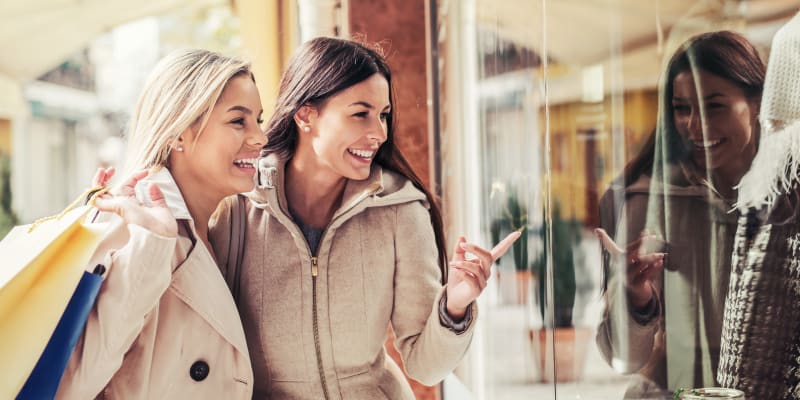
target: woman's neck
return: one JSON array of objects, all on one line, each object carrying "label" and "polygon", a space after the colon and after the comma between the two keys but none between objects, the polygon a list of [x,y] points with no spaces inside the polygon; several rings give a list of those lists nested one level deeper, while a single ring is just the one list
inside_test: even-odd
[{"label": "woman's neck", "polygon": [[744,152],[736,162],[729,165],[721,166],[711,172],[711,179],[715,188],[724,198],[731,199],[735,199],[737,195],[737,191],[736,187],[748,170],[755,156],[754,152]]},{"label": "woman's neck", "polygon": [[189,213],[194,223],[194,227],[199,238],[213,255],[213,251],[209,243],[208,234],[208,226],[210,217],[224,198],[222,195],[211,192],[203,182],[197,182],[189,176],[185,176],[178,171],[171,171],[174,180],[180,191]]},{"label": "woman's neck", "polygon": [[319,228],[324,228],[331,220],[335,212],[340,206],[347,180],[343,177],[319,172],[324,171],[324,167],[305,162],[301,159],[294,157],[289,162],[286,168],[285,184],[288,206],[294,214],[306,224]]}]

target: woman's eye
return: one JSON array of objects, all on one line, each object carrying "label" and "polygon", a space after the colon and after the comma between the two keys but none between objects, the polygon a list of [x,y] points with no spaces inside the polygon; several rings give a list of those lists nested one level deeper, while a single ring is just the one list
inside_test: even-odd
[{"label": "woman's eye", "polygon": [[232,120],[231,123],[239,125],[244,125],[244,118],[239,118]]},{"label": "woman's eye", "polygon": [[363,118],[367,117],[368,113],[369,112],[364,111],[362,112],[360,112],[353,114],[353,116],[359,118]]},{"label": "woman's eye", "polygon": [[388,120],[390,113],[386,112],[380,114],[381,120],[384,121]]}]

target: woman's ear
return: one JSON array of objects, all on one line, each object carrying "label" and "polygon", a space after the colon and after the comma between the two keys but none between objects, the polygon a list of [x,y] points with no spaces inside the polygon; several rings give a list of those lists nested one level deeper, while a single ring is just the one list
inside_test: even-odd
[{"label": "woman's ear", "polygon": [[302,106],[294,115],[294,120],[298,128],[298,131],[302,131],[309,132],[311,129],[318,115],[316,108],[307,104]]},{"label": "woman's ear", "polygon": [[184,143],[185,143],[184,139],[184,135],[182,134],[177,137],[173,140],[171,142],[170,147],[174,150],[179,151],[183,151],[184,149]]}]

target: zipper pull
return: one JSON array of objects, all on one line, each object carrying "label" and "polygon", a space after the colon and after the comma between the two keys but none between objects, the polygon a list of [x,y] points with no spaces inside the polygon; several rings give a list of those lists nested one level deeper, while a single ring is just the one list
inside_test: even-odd
[{"label": "zipper pull", "polygon": [[312,270],[311,268],[312,276],[313,277],[319,276],[318,275],[318,268],[317,257],[311,257],[311,264]]}]

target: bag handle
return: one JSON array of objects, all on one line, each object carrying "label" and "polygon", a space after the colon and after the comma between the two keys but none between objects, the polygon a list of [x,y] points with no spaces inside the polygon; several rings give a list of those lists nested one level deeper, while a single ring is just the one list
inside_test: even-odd
[{"label": "bag handle", "polygon": [[87,205],[93,206],[97,198],[110,190],[106,187],[98,185],[85,191],[75,200],[70,204],[59,214],[38,219],[32,223],[27,232],[30,233],[37,227],[46,221],[55,220],[59,220],[69,212],[78,206],[85,198]]},{"label": "bag handle", "polygon": [[226,274],[225,278],[235,301],[238,305],[240,287],[241,264],[244,254],[244,250],[246,226],[246,215],[245,211],[247,198],[239,193],[233,201],[230,208],[230,231],[228,253]]}]

